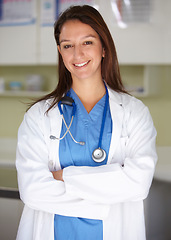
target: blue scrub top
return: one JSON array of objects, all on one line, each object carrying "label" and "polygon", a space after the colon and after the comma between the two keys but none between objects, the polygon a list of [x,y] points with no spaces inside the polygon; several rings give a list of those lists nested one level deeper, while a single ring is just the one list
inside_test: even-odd
[{"label": "blue scrub top", "polygon": [[[97,163],[93,161],[92,156],[93,151],[98,147],[100,133],[105,103],[106,95],[94,106],[90,113],[88,113],[77,95],[72,88],[68,93],[68,96],[72,98],[75,102],[76,106],[76,110],[74,118],[70,130],[74,138],[78,141],[84,141],[85,145],[83,146],[75,143],[72,139],[69,133],[60,141],[59,148],[59,156],[61,167],[62,169],[71,165],[78,166],[98,166],[106,164],[111,140],[112,128],[112,122],[109,105],[108,105],[103,134],[102,139],[102,147],[106,152],[107,156],[105,160],[101,163]],[[54,220],[54,228],[55,240],[92,240],[96,239],[101,240],[103,239],[103,224],[101,220],[95,220],[82,218],[62,216],[56,214]],[[66,122],[69,126],[71,119],[73,107],[64,104],[63,109],[63,113]],[[66,127],[63,122],[61,132],[61,137],[66,133]]]}]

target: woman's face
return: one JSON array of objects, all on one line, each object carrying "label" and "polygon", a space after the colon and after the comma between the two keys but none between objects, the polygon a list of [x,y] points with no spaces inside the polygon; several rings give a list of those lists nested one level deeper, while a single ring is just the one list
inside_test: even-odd
[{"label": "woman's face", "polygon": [[61,32],[59,38],[60,46],[59,44],[58,49],[62,57],[65,66],[71,74],[73,80],[96,79],[94,78],[101,80],[101,61],[104,56],[104,50],[101,43],[99,36],[93,28],[88,25],[83,23],[78,20],[68,20],[62,27]]}]

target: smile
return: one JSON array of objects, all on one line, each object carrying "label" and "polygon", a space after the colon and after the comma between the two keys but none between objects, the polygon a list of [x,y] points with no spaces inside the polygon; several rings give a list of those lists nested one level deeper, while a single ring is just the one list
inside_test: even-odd
[{"label": "smile", "polygon": [[90,61],[89,61],[82,63],[78,64],[74,64],[74,66],[78,67],[82,67],[88,64]]}]

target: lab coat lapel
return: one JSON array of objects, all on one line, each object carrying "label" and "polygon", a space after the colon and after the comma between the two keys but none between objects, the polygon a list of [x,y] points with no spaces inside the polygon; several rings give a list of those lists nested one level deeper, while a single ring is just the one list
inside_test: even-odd
[{"label": "lab coat lapel", "polygon": [[[50,123],[50,134],[49,139],[51,135],[58,138],[60,137],[61,130],[62,124],[62,118],[58,109],[58,107],[55,107],[51,109],[48,114]],[[49,149],[49,169],[52,171],[56,171],[60,169],[61,169],[59,158],[59,140],[55,139],[50,139]],[[49,102],[48,103],[49,105]]]},{"label": "lab coat lapel", "polygon": [[109,151],[108,160],[107,164],[110,164],[114,158],[115,153],[118,143],[119,143],[122,131],[122,127],[124,114],[124,110],[123,110],[121,94],[119,94],[109,89],[109,102],[111,114],[113,126],[112,124],[112,134],[110,147]]}]

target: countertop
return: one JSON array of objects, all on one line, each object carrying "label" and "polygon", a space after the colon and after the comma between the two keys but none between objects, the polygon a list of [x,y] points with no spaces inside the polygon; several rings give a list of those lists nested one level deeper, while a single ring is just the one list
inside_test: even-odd
[{"label": "countertop", "polygon": [[19,199],[18,185],[17,182],[17,173],[15,167],[15,162],[16,148],[17,140],[15,139],[10,139],[6,138],[8,139],[0,139],[0,197],[3,198],[10,198]]},{"label": "countertop", "polygon": [[157,146],[158,161],[157,163],[155,172],[154,177],[155,179],[168,182],[171,182],[171,146]]},{"label": "countertop", "polygon": [[[8,139],[0,139],[0,188],[18,189],[17,180],[17,175],[15,167],[15,162],[16,148],[17,140],[15,139],[10,139],[6,138]],[[154,179],[158,180],[163,181],[171,182],[171,146],[157,146],[158,160],[154,176]]]}]

